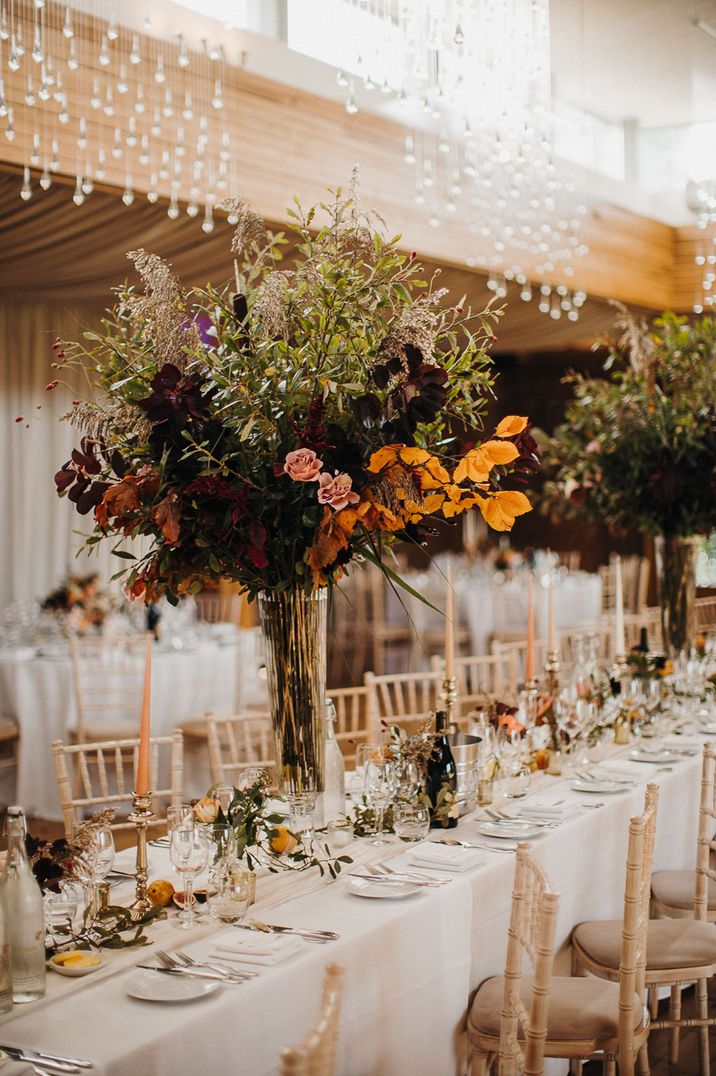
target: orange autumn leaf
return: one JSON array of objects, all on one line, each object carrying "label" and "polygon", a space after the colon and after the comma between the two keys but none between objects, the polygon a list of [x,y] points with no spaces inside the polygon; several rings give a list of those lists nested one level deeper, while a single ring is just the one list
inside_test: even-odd
[{"label": "orange autumn leaf", "polygon": [[510,463],[519,457],[519,452],[513,443],[506,441],[500,441],[492,440],[485,443],[480,446],[482,452],[486,459],[494,465],[505,465]]},{"label": "orange autumn leaf", "polygon": [[397,455],[402,462],[409,466],[419,466],[428,462],[431,458],[430,453],[424,449],[404,446],[399,448]]},{"label": "orange autumn leaf", "polygon": [[483,516],[488,525],[497,531],[507,531],[511,530],[517,516],[530,512],[532,506],[524,493],[517,491],[497,491],[487,498],[479,498],[478,503]]},{"label": "orange autumn leaf", "polygon": [[485,482],[488,478],[490,471],[494,465],[483,452],[481,446],[468,452],[458,464],[454,472],[453,481],[459,483],[467,479],[475,483]]},{"label": "orange autumn leaf", "polygon": [[436,456],[429,456],[421,473],[421,485],[424,490],[433,489],[439,489],[446,485],[450,480],[449,474]]},{"label": "orange autumn leaf", "polygon": [[527,425],[528,419],[523,416],[510,415],[503,418],[498,425],[495,432],[497,437],[512,437],[517,435],[523,431]]},{"label": "orange autumn leaf", "polygon": [[152,512],[152,517],[162,532],[168,544],[175,544],[179,538],[181,513],[178,494],[174,491],[170,491],[156,506]]},{"label": "orange autumn leaf", "polygon": [[445,498],[445,493],[441,491],[430,494],[424,498],[420,510],[425,515],[430,515],[440,510],[443,505]]},{"label": "orange autumn leaf", "polygon": [[337,521],[334,513],[327,507],[324,510],[324,515],[313,544],[306,554],[306,561],[315,573],[320,573],[322,569],[332,565],[341,550],[348,549],[349,539],[347,533]]}]

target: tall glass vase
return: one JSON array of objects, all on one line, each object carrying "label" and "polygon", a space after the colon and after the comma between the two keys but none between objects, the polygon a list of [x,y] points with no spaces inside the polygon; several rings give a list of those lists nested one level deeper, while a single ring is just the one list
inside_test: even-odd
[{"label": "tall glass vase", "polygon": [[279,788],[291,806],[290,829],[310,836],[317,796],[324,788],[323,746],[324,732],[326,665],[327,593],[325,588],[308,594],[299,589],[267,591],[259,595],[260,622],[265,643],[269,696],[274,736]]},{"label": "tall glass vase", "polygon": [[659,597],[661,612],[663,645],[667,656],[675,657],[683,651],[688,653],[694,645],[695,629],[696,558],[699,541],[698,537],[678,537],[668,538],[658,535],[655,541]]}]

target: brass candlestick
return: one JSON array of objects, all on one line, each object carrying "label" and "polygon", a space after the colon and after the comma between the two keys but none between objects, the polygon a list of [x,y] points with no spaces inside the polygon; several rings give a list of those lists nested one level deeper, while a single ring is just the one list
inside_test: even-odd
[{"label": "brass candlestick", "polygon": [[448,728],[455,718],[453,717],[458,696],[456,686],[456,677],[445,678],[442,683],[441,701],[446,715]]},{"label": "brass candlestick", "polygon": [[559,692],[559,683],[560,663],[558,651],[550,651],[547,655],[545,663],[545,670],[548,692],[553,700],[556,698]]},{"label": "brass candlestick", "polygon": [[526,680],[524,684],[523,690],[527,712],[526,715],[529,721],[534,721],[537,715],[539,691],[538,682],[536,678],[532,677]]},{"label": "brass candlestick", "polygon": [[129,907],[132,920],[136,921],[144,917],[153,906],[147,895],[148,868],[147,855],[147,829],[150,822],[154,820],[152,808],[152,796],[151,792],[141,795],[133,792],[133,808],[127,819],[137,826],[136,881],[136,893],[135,900]]}]

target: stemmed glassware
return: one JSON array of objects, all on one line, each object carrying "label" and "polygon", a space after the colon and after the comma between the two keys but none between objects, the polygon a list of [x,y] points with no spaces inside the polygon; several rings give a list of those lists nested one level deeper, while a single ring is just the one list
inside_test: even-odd
[{"label": "stemmed glassware", "polygon": [[395,762],[385,751],[381,750],[372,754],[367,760],[365,768],[365,793],[368,801],[376,812],[376,836],[372,843],[377,845],[388,843],[386,838],[383,834],[383,824],[385,811],[394,798],[397,786],[397,779]]},{"label": "stemmed glassware", "polygon": [[115,850],[112,832],[108,826],[103,826],[93,829],[89,838],[84,841],[82,849],[74,858],[74,865],[75,873],[84,891],[85,913],[91,912],[95,906],[95,893],[97,884],[106,878],[113,866]]},{"label": "stemmed glassware", "polygon": [[196,877],[207,865],[209,853],[209,842],[205,826],[182,822],[170,831],[170,858],[172,865],[184,878],[183,906],[179,916],[171,921],[177,928],[187,930],[192,928],[199,917],[193,909],[193,884]]}]

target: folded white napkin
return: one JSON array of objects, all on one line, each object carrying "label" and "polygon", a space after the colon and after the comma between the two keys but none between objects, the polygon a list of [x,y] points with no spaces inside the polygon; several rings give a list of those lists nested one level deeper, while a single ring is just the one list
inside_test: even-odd
[{"label": "folded white napkin", "polygon": [[232,943],[216,943],[210,952],[212,956],[242,964],[270,966],[281,962],[296,954],[302,947],[301,939],[295,936],[259,934],[261,935],[251,935]]},{"label": "folded white napkin", "polygon": [[560,821],[578,812],[580,807],[575,803],[557,804],[547,801],[534,800],[522,803],[513,817],[529,819],[542,819]]},{"label": "folded white napkin", "polygon": [[446,846],[431,842],[418,846],[408,857],[408,865],[434,870],[456,872],[463,872],[477,866],[484,861],[484,857],[477,851],[472,849]]}]

